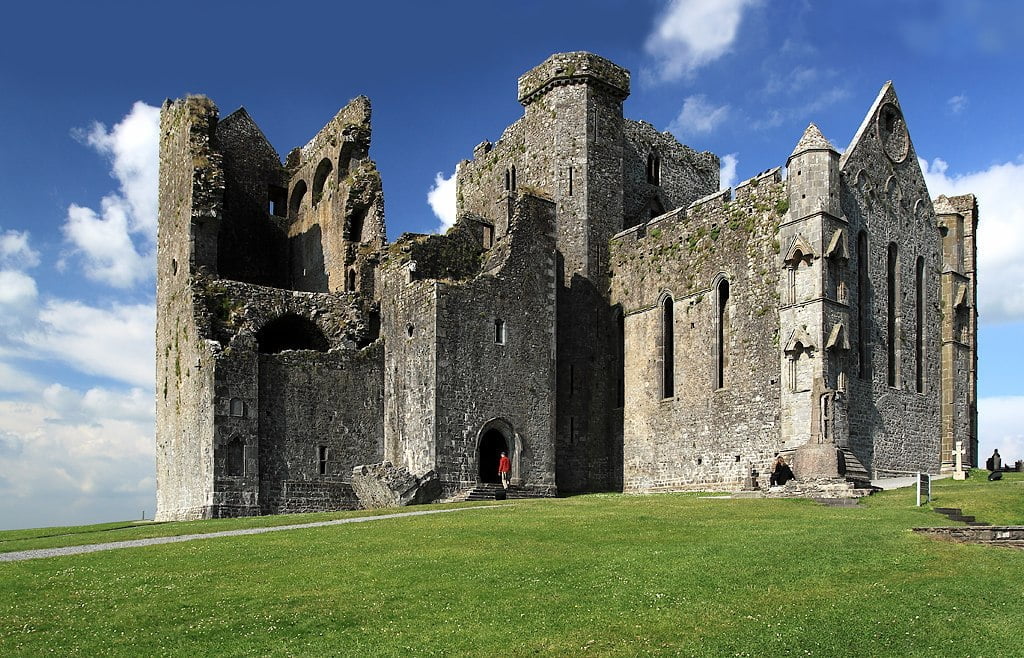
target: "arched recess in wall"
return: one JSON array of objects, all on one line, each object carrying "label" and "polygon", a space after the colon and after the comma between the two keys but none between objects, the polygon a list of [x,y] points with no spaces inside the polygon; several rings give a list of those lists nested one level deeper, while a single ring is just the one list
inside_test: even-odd
[{"label": "arched recess in wall", "polygon": [[315,205],[319,203],[323,195],[325,185],[333,169],[330,159],[325,157],[319,163],[314,175],[312,193],[312,203]]},{"label": "arched recess in wall", "polygon": [[915,270],[915,372],[916,392],[924,393],[924,312],[925,306],[924,289],[925,261],[924,257],[920,256],[916,259]]},{"label": "arched recess in wall", "polygon": [[646,173],[647,183],[654,185],[660,185],[661,169],[661,164],[660,155],[653,149],[649,154],[647,160]]},{"label": "arched recess in wall", "polygon": [[613,309],[613,343],[611,352],[614,356],[614,379],[615,383],[614,400],[614,408],[623,408],[625,395],[625,339],[624,312],[621,305],[615,305]]},{"label": "arched recess in wall", "polygon": [[728,342],[730,333],[728,307],[730,296],[730,283],[724,274],[719,274],[713,282],[712,287],[715,303],[715,351],[714,383],[716,389],[724,388],[726,384],[726,374],[728,367]]},{"label": "arched recess in wall", "polygon": [[349,174],[355,150],[355,143],[346,141],[342,145],[339,151],[337,171],[337,179],[340,182]]},{"label": "arched recess in wall", "polygon": [[289,218],[293,219],[297,217],[303,202],[307,190],[307,186],[304,180],[299,180],[293,187],[290,195],[289,206]]},{"label": "arched recess in wall", "polygon": [[900,353],[898,337],[900,288],[898,278],[899,271],[898,248],[896,242],[890,242],[888,248],[887,265],[887,382],[889,387],[898,387],[899,379],[899,357]]},{"label": "arched recess in wall", "polygon": [[320,328],[310,319],[294,314],[285,314],[268,323],[256,333],[258,352],[268,354],[278,353],[287,350],[312,350],[324,352],[329,349],[329,342]]},{"label": "arched recess in wall", "polygon": [[347,238],[352,242],[364,242],[363,232],[367,213],[367,208],[362,206],[357,206],[351,212],[348,219],[348,225]]},{"label": "arched recess in wall", "polygon": [[660,349],[659,358],[661,362],[660,383],[661,396],[664,400],[675,396],[674,349],[674,301],[670,292],[664,292],[659,303],[660,311]]},{"label": "arched recess in wall", "polygon": [[504,418],[496,417],[485,422],[478,431],[476,441],[475,460],[479,479],[483,482],[498,482],[497,468],[501,450],[507,451],[511,462],[510,480],[514,484],[521,482],[521,473],[523,453],[523,443],[521,438],[510,423]]},{"label": "arched recess in wall", "polygon": [[240,437],[236,436],[227,441],[229,442],[223,446],[224,454],[224,474],[232,477],[245,475],[244,452],[244,442]]}]

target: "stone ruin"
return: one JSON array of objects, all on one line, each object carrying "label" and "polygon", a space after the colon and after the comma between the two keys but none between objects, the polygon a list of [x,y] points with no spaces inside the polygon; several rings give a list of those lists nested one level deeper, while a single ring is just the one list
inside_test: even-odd
[{"label": "stone ruin", "polygon": [[719,158],[622,114],[630,89],[630,72],[597,55],[577,52],[555,54],[519,78],[517,95],[524,113],[493,142],[483,140],[457,168],[458,223],[444,236],[408,234],[387,242],[382,179],[370,155],[371,105],[363,96],[351,101],[308,142],[282,159],[243,108],[222,118],[212,100],[197,96],[164,103],[161,120],[157,298],[157,518],[163,520],[324,510],[463,497],[478,486],[496,482],[498,454],[509,453],[516,495],[551,496],[569,492],[740,489],[781,454],[794,464],[798,480],[861,484],[874,476],[952,470],[954,442],[963,441],[965,462],[977,465],[976,362],[976,199],[970,195],[930,199],[894,86],[886,83],[842,154],[811,124],[781,164],[729,189],[719,190]]}]

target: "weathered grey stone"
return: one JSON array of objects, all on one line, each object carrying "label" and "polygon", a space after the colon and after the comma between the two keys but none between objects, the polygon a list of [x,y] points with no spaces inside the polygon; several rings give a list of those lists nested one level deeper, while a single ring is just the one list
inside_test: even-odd
[{"label": "weathered grey stone", "polygon": [[365,509],[399,507],[403,506],[430,503],[440,498],[442,491],[441,484],[435,472],[431,470],[418,477],[409,472],[407,468],[394,466],[391,462],[385,461],[378,464],[356,466],[352,472],[352,486],[361,506]]},{"label": "weathered grey stone", "polygon": [[[739,489],[780,454],[795,460],[796,488],[829,497],[854,495],[870,476],[953,469],[953,446],[962,440],[965,462],[977,465],[976,199],[970,195],[930,200],[894,87],[887,82],[842,156],[812,123],[782,167],[769,169],[729,190],[719,190],[719,160],[623,114],[630,72],[595,54],[556,53],[518,79],[523,114],[494,142],[483,140],[457,168],[457,224],[443,236],[405,235],[387,245],[382,182],[370,155],[370,104],[363,96],[347,104],[305,147],[294,149],[283,162],[244,109],[219,120],[214,103],[200,96],[167,103],[162,110],[157,296],[157,444],[158,520],[335,509],[360,505],[353,477],[364,479],[370,504],[396,504],[436,485],[449,497],[496,478],[498,454],[508,452],[517,496],[600,490]],[[396,466],[379,478],[352,468],[387,460]],[[411,473],[429,473],[437,478],[412,488]]]}]

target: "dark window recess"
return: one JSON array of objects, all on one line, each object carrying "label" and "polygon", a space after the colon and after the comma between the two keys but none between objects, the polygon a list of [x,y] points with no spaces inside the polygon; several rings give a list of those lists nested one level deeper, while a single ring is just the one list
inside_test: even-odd
[{"label": "dark window recess", "polygon": [[661,172],[660,157],[657,153],[652,151],[648,156],[646,174],[648,183],[654,185],[660,185],[660,178]]},{"label": "dark window recess", "polygon": [[673,301],[671,297],[666,297],[663,303],[662,332],[662,357],[663,361],[662,380],[662,398],[669,398],[674,396],[674,320]]},{"label": "dark window recess", "polygon": [[356,290],[356,270],[352,268],[348,270],[346,278],[346,291],[352,292]]},{"label": "dark window recess", "polygon": [[616,407],[620,408],[624,407],[624,386],[625,364],[624,354],[625,348],[624,317],[623,312],[617,313],[616,324],[617,335],[616,346],[617,365],[616,372],[617,377],[616,398]]},{"label": "dark window recess", "polygon": [[923,359],[924,345],[924,277],[925,262],[923,257],[918,257],[916,263],[915,290],[915,331],[916,335],[915,346],[915,369],[916,391],[920,393],[924,392],[924,363]]},{"label": "dark window recess", "polygon": [[727,308],[730,292],[729,282],[723,279],[718,285],[717,333],[716,339],[717,343],[716,366],[716,388],[723,388],[725,384],[725,375],[728,363],[728,352],[727,348],[728,336],[728,321]]},{"label": "dark window recess", "polygon": [[868,316],[868,306],[869,284],[867,260],[868,256],[867,234],[862,230],[858,235],[857,250],[858,273],[857,284],[857,295],[858,299],[857,308],[859,377],[865,380],[868,376],[869,355]]},{"label": "dark window recess", "polygon": [[506,337],[504,320],[500,319],[495,319],[494,324],[494,339],[495,343],[501,345],[505,344]]},{"label": "dark window recess", "polygon": [[304,197],[307,191],[307,186],[305,181],[299,180],[292,189],[291,196],[289,203],[289,216],[294,219],[298,214],[303,202]]},{"label": "dark window recess", "polygon": [[226,452],[225,471],[227,476],[240,476],[244,475],[244,444],[239,437],[235,437],[226,445]]},{"label": "dark window recess", "polygon": [[329,450],[327,446],[318,446],[318,473],[321,475],[327,475],[328,471],[328,466]]},{"label": "dark window recess", "polygon": [[329,349],[329,342],[318,326],[307,318],[290,314],[286,314],[272,321],[259,330],[256,337],[260,353],[276,353],[288,350],[312,350],[324,352]]},{"label": "dark window recess", "polygon": [[494,230],[492,226],[488,226],[484,225],[482,232],[482,245],[484,249],[488,249],[492,248],[493,244],[493,240]]},{"label": "dark window recess", "polygon": [[235,417],[245,417],[245,402],[238,398],[232,398],[229,405],[230,409],[229,410],[230,416]]},{"label": "dark window recess", "polygon": [[887,275],[887,382],[890,387],[896,387],[898,382],[898,338],[897,333],[898,301],[899,288],[897,279],[898,273],[898,248],[896,243],[890,243],[888,248]]},{"label": "dark window recess", "polygon": [[319,203],[323,195],[324,188],[333,170],[333,166],[329,158],[324,158],[318,165],[314,177],[312,196],[312,203],[315,205]]},{"label": "dark window recess", "polygon": [[268,211],[271,215],[284,218],[287,214],[287,190],[283,187],[275,185],[268,185]]}]

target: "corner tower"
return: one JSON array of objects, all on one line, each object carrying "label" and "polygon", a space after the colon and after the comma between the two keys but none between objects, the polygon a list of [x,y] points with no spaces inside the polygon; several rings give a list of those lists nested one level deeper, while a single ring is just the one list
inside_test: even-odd
[{"label": "corner tower", "polygon": [[848,315],[845,271],[848,260],[847,221],[841,212],[839,154],[814,124],[810,123],[787,161],[789,209],[780,226],[782,265],[780,281],[780,315],[782,436],[785,447],[798,450],[797,459],[809,445],[821,453],[813,468],[823,476],[838,476],[837,448],[845,443],[846,421],[842,393],[845,389]]}]

